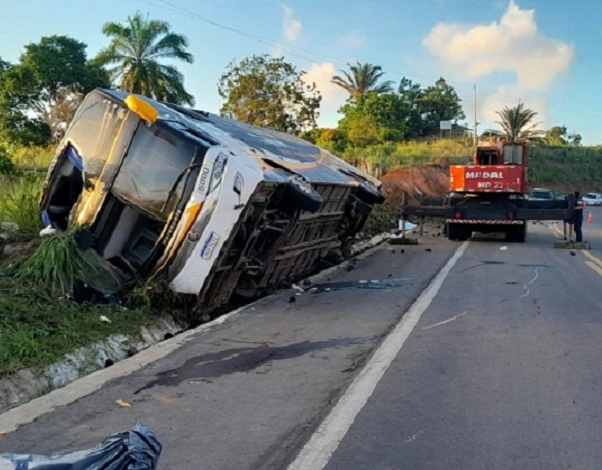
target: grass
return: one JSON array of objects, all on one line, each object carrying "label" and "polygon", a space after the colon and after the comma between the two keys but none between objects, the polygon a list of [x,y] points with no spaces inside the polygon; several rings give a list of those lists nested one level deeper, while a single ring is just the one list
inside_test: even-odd
[{"label": "grass", "polygon": [[21,176],[4,176],[0,175],[0,222],[7,221],[13,222],[17,224],[22,232],[33,234],[38,233],[42,226],[40,218],[40,214],[39,203],[44,179],[44,175],[37,173],[28,173]]},{"label": "grass", "polygon": [[[114,334],[136,335],[142,326],[158,318],[159,313],[143,306],[126,309],[119,306],[113,307],[95,304],[77,304],[69,300],[48,295],[42,291],[15,280],[0,280],[0,377],[25,368],[48,365],[61,359],[67,354],[79,348],[105,339]],[[108,317],[112,323],[105,323],[100,320],[101,315]]]},{"label": "grass", "polygon": [[15,279],[29,285],[34,286],[50,295],[62,297],[69,295],[76,281],[88,284],[100,290],[103,283],[107,282],[119,288],[118,281],[113,280],[112,271],[107,263],[92,249],[82,250],[78,248],[73,231],[64,233],[58,233],[51,237],[44,238],[33,254],[26,259],[14,264],[9,271]]},{"label": "grass", "polygon": [[10,158],[17,168],[23,171],[36,172],[45,172],[48,168],[54,156],[55,150],[56,150],[54,146],[46,146],[42,147],[34,146],[29,147],[23,146],[13,146],[8,149],[8,151]]}]

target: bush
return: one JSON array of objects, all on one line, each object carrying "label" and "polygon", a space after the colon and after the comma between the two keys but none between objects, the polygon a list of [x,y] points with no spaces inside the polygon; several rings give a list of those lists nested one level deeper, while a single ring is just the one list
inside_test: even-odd
[{"label": "bush", "polygon": [[46,172],[54,156],[55,150],[55,146],[13,146],[10,150],[10,157],[12,161],[19,169],[28,171],[39,172]]},{"label": "bush", "polygon": [[36,233],[42,228],[41,225],[39,204],[43,182],[43,176],[38,174],[27,174],[21,177],[5,176],[0,176],[0,221],[8,221],[16,223],[22,232]]}]

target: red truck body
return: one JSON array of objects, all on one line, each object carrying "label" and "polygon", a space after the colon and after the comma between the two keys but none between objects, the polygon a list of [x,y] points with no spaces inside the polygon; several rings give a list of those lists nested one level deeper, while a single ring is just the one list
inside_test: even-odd
[{"label": "red truck body", "polygon": [[473,163],[466,165],[454,165],[450,167],[450,192],[461,193],[500,193],[523,194],[527,193],[527,157],[528,151],[527,144],[523,142],[503,142],[498,145],[477,147]]}]

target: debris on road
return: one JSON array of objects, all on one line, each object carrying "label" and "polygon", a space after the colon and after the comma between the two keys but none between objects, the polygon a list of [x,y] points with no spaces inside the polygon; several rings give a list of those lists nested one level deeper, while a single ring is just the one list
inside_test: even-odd
[{"label": "debris on road", "polygon": [[133,406],[129,403],[124,401],[125,400],[119,399],[114,402],[119,406],[123,408],[129,408]]},{"label": "debris on road", "polygon": [[132,430],[112,435],[105,439],[100,446],[91,449],[63,455],[46,456],[29,454],[8,454],[0,453],[0,470],[21,470],[34,469],[39,470],[76,469],[113,470],[129,469],[150,470],[155,470],[162,450],[162,446],[153,431],[139,423]]}]

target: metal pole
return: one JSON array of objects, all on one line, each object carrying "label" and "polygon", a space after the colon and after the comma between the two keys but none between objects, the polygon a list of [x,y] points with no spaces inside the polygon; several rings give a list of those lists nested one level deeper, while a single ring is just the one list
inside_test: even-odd
[{"label": "metal pole", "polygon": [[477,144],[477,101],[476,86],[476,82],[474,85],[474,145],[476,148]]}]

